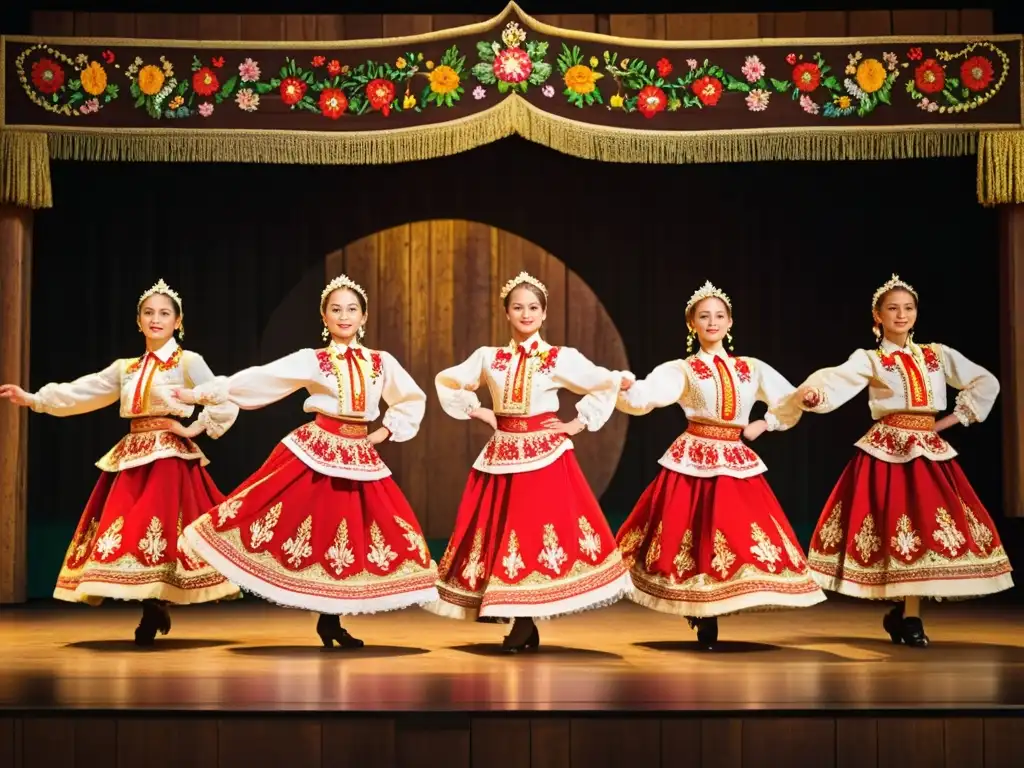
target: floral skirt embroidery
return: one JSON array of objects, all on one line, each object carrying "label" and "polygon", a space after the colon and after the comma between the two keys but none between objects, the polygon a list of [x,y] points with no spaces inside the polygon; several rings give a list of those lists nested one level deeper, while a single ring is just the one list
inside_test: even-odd
[{"label": "floral skirt embroidery", "polygon": [[741,478],[725,475],[697,477],[663,468],[645,491],[616,537],[636,587],[630,597],[634,602],[657,611],[691,617],[711,617],[746,611],[806,607],[825,601],[825,595],[810,576],[802,550],[787,519],[763,475]]},{"label": "floral skirt embroidery", "polygon": [[416,516],[392,477],[367,481],[328,476],[314,471],[283,444],[278,445],[263,466],[218,506],[183,531],[187,546],[242,588],[277,604],[329,614],[364,614],[399,609],[436,600],[436,571]]},{"label": "floral skirt embroidery", "polygon": [[919,457],[905,463],[890,463],[858,451],[842,474],[825,507],[811,541],[809,562],[814,578],[825,589],[868,599],[889,599],[909,596],[965,598],[998,592],[1012,587],[1011,567],[994,525],[956,460],[935,461]]},{"label": "floral skirt embroidery", "polygon": [[149,463],[113,473],[103,472],[93,490],[66,554],[54,593],[56,599],[97,605],[105,598],[128,600],[157,599],[179,604],[199,603],[239,596],[239,590],[209,565],[179,549],[177,542],[182,529],[224,498],[198,459],[162,458]]},{"label": "floral skirt embroidery", "polygon": [[491,474],[472,469],[458,510],[455,529],[439,568],[437,588],[441,599],[426,609],[451,618],[523,617],[546,618],[607,605],[627,595],[631,583],[609,527],[571,449],[542,469],[506,474]]}]

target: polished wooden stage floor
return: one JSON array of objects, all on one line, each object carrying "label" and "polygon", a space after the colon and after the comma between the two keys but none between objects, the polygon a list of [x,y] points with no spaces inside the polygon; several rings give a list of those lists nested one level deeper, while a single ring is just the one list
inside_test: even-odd
[{"label": "polished wooden stage floor", "polygon": [[1024,609],[976,602],[926,606],[926,623],[933,645],[923,650],[891,645],[879,626],[884,605],[834,600],[809,610],[731,617],[721,620],[721,649],[710,653],[697,648],[685,621],[626,604],[542,623],[540,650],[507,657],[496,649],[506,627],[446,620],[417,609],[345,620],[346,627],[368,643],[364,650],[323,652],[314,631],[315,620],[309,613],[280,609],[249,598],[239,603],[174,609],[172,632],[152,649],[138,649],[129,641],[137,619],[137,607],[111,604],[96,608],[52,604],[0,609],[0,707],[15,709],[418,712],[625,711],[791,711],[912,709],[988,711],[1024,707]]}]

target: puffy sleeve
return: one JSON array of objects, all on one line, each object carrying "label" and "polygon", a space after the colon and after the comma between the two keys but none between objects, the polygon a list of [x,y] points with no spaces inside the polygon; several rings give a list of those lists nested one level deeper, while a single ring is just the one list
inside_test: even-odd
[{"label": "puffy sleeve", "polygon": [[596,365],[590,361],[576,349],[569,347],[561,347],[552,377],[552,381],[576,394],[583,395],[576,407],[579,421],[590,431],[597,431],[608,421],[615,409],[620,385],[624,377],[622,372],[612,371]]},{"label": "puffy sleeve", "polygon": [[[207,435],[215,440],[223,435],[236,421],[239,411],[239,406],[228,400],[220,404],[214,405],[205,405],[196,418],[204,427]],[[193,387],[202,385],[215,381],[215,376],[202,356],[192,352],[186,352],[186,374]]]},{"label": "puffy sleeve", "polygon": [[803,412],[793,397],[796,389],[785,377],[772,367],[760,360],[754,360],[758,375],[758,390],[756,398],[769,406],[765,416],[769,431],[783,431],[795,426],[801,417]]},{"label": "puffy sleeve", "polygon": [[390,439],[395,442],[403,442],[412,439],[418,432],[425,414],[426,404],[426,395],[411,376],[391,354],[381,352],[384,362],[383,370],[384,380],[382,396],[388,408],[383,420],[383,425],[391,434]]},{"label": "puffy sleeve", "polygon": [[303,349],[265,365],[247,368],[229,377],[217,377],[194,388],[197,403],[208,407],[230,402],[245,410],[254,410],[276,402],[305,387],[314,379],[317,369],[316,355],[312,349]]},{"label": "puffy sleeve", "polygon": [[952,348],[939,344],[941,353],[943,369],[947,383],[958,391],[954,413],[960,423],[966,426],[972,423],[984,421],[990,412],[1000,391],[1000,385],[998,379],[988,371],[970,360]]},{"label": "puffy sleeve", "polygon": [[86,375],[67,383],[48,383],[32,396],[32,409],[37,412],[62,417],[83,414],[97,410],[119,401],[120,397],[122,361],[118,359],[99,372]]},{"label": "puffy sleeve", "polygon": [[[857,350],[842,365],[821,369],[814,373],[798,388],[809,387],[815,390],[819,398],[819,404],[813,408],[805,406],[801,403],[794,403],[793,407],[819,414],[832,412],[853,398],[869,385],[874,375],[869,354],[864,350]],[[790,397],[794,400],[798,399],[795,391]]]},{"label": "puffy sleeve", "polygon": [[488,347],[480,347],[467,360],[456,366],[443,370],[435,376],[436,391],[442,408],[447,415],[460,420],[468,420],[470,413],[482,405],[474,392],[464,388],[479,385],[483,379],[488,351]]},{"label": "puffy sleeve", "polygon": [[618,393],[617,408],[624,413],[638,416],[646,414],[657,408],[664,407],[677,403],[682,399],[686,386],[686,377],[680,362],[677,360],[664,363],[658,366],[645,378],[634,382],[628,391]]}]

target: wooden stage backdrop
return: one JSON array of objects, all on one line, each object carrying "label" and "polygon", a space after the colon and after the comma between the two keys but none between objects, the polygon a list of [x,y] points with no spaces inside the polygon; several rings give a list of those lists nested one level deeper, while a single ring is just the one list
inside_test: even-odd
[{"label": "wooden stage backdrop", "polygon": [[[421,386],[430,387],[437,372],[465,360],[477,347],[502,343],[510,335],[504,311],[498,297],[502,285],[523,268],[544,282],[549,292],[549,307],[543,335],[550,343],[574,346],[595,363],[621,371],[629,368],[623,341],[597,295],[557,257],[517,235],[484,224],[453,220],[436,220],[399,226],[365,237],[325,258],[325,280],[344,272],[369,291],[371,302],[365,344],[394,353]],[[452,531],[466,473],[490,436],[489,428],[477,420],[467,424],[445,416],[432,392],[428,392],[428,412],[419,438],[403,444],[385,443],[380,452],[420,518],[428,538],[447,538]],[[598,433],[585,433],[573,440],[581,466],[598,497],[605,490],[618,464],[624,446],[628,418],[618,412]],[[576,396],[561,397],[563,419],[574,418]],[[478,393],[486,405],[489,399],[483,387]],[[446,461],[431,460],[442,454]]]}]

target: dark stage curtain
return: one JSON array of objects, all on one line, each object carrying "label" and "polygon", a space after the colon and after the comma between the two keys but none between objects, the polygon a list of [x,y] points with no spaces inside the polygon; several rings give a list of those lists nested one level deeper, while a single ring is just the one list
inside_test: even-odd
[{"label": "dark stage curtain", "polygon": [[[315,268],[327,254],[362,236],[405,222],[445,217],[480,221],[519,234],[565,260],[599,295],[625,340],[633,370],[641,377],[662,361],[685,355],[685,299],[707,278],[734,298],[736,353],[765,359],[795,384],[817,367],[843,362],[856,347],[871,345],[870,294],[896,270],[923,295],[917,339],[943,341],[999,373],[998,243],[996,215],[974,201],[974,158],[923,161],[673,166],[613,165],[579,160],[512,138],[466,154],[429,162],[377,167],[321,167],[159,164],[53,163],[55,207],[35,219],[31,387],[97,370],[115,358],[139,354],[143,346],[133,319],[137,295],[162,276],[184,296],[186,346],[203,354],[215,372],[228,373],[319,342],[318,296],[323,282]],[[31,420],[29,486],[33,594],[48,594],[65,547],[98,473],[92,465],[125,431],[113,408],[68,420],[35,415]],[[805,543],[827,495],[870,421],[864,394],[834,415],[806,417],[793,432],[765,435],[754,445],[769,467],[768,479]],[[304,421],[300,393],[281,404],[244,415],[221,441],[203,440],[215,479],[226,492],[257,468],[283,433]],[[657,470],[657,459],[685,424],[678,407],[631,420],[624,455],[602,503],[614,525],[621,521]],[[967,473],[996,519],[1001,517],[999,405],[987,423],[948,432]],[[433,381],[418,382],[432,395]]]}]

